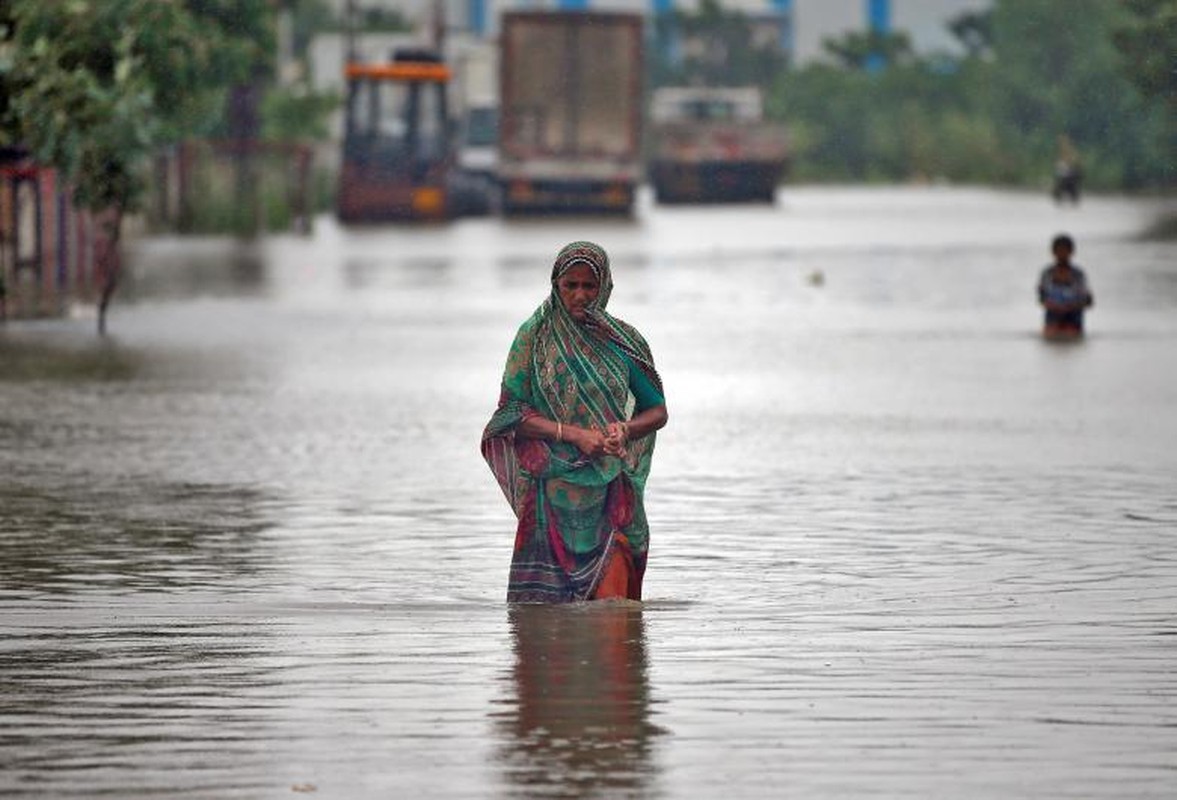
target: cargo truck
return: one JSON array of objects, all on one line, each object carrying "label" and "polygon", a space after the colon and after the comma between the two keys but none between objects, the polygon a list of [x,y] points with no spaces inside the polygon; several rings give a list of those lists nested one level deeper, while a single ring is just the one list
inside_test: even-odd
[{"label": "cargo truck", "polygon": [[642,178],[643,20],[638,14],[570,11],[522,11],[503,14],[500,35],[500,119],[498,173],[503,211],[508,214],[567,212],[607,212],[627,214],[632,211],[635,190]]},{"label": "cargo truck", "polygon": [[783,125],[763,119],[761,93],[754,87],[684,87],[660,89],[654,93],[651,105],[651,152],[650,175],[656,201],[660,203],[773,202],[777,186],[786,170],[789,153],[787,130]]}]

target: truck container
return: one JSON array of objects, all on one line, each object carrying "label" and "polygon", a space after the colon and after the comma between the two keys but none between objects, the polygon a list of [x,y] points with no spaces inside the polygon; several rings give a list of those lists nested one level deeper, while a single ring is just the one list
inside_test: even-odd
[{"label": "truck container", "polygon": [[508,214],[559,212],[631,212],[635,190],[642,178],[643,58],[643,20],[639,14],[568,11],[505,12],[500,30],[500,118],[498,171],[503,209]]},{"label": "truck container", "polygon": [[783,124],[763,120],[761,94],[755,87],[685,87],[660,89],[654,93],[651,104],[651,140],[650,177],[656,201],[662,203],[744,202],[774,202],[777,185],[786,170],[789,152],[787,132]]}]

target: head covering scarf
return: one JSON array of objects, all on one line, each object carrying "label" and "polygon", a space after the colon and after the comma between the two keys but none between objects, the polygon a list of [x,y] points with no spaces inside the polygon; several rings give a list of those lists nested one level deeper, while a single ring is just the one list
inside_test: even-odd
[{"label": "head covering scarf", "polygon": [[[631,418],[635,400],[629,388],[630,363],[640,370],[660,394],[663,388],[648,344],[635,328],[606,312],[613,285],[608,257],[603,248],[588,242],[573,242],[559,251],[552,268],[550,294],[520,328],[511,347],[504,372],[499,404],[483,433],[481,451],[519,521],[508,589],[508,601],[557,602],[591,598],[607,557],[618,547],[632,563],[640,586],[649,536],[642,501],[656,439],[654,433],[629,443],[624,457],[586,458],[572,443],[515,438],[515,428],[534,414],[569,425],[596,429]],[[560,300],[557,281],[576,265],[588,266],[600,282],[599,293],[578,322]]]}]

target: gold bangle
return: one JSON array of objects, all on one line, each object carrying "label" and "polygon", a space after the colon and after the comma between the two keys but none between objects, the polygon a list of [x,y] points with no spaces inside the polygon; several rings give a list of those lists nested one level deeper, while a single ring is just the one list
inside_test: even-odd
[{"label": "gold bangle", "polygon": [[629,427],[628,422],[622,422],[621,425],[624,439],[627,443],[629,440]]},{"label": "gold bangle", "polygon": [[563,442],[562,429],[562,423],[559,421],[557,421],[557,427],[556,442]]}]

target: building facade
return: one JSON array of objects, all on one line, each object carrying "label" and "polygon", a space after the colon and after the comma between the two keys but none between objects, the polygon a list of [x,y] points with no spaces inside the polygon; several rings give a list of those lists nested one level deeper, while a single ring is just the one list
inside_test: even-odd
[{"label": "building facade", "polygon": [[[901,31],[910,37],[914,50],[921,55],[939,52],[960,53],[961,48],[947,28],[948,23],[962,13],[985,11],[993,5],[993,0],[719,0],[721,6],[757,17],[778,19],[782,46],[794,65],[804,65],[825,58],[823,43],[826,39],[873,29],[883,33]],[[499,17],[503,11],[527,9],[554,9],[640,12],[652,16],[675,10],[693,11],[699,7],[700,0],[331,0],[335,10],[342,18],[350,6],[395,10],[417,25],[427,27],[441,17],[448,32],[493,38],[497,33]]]}]

